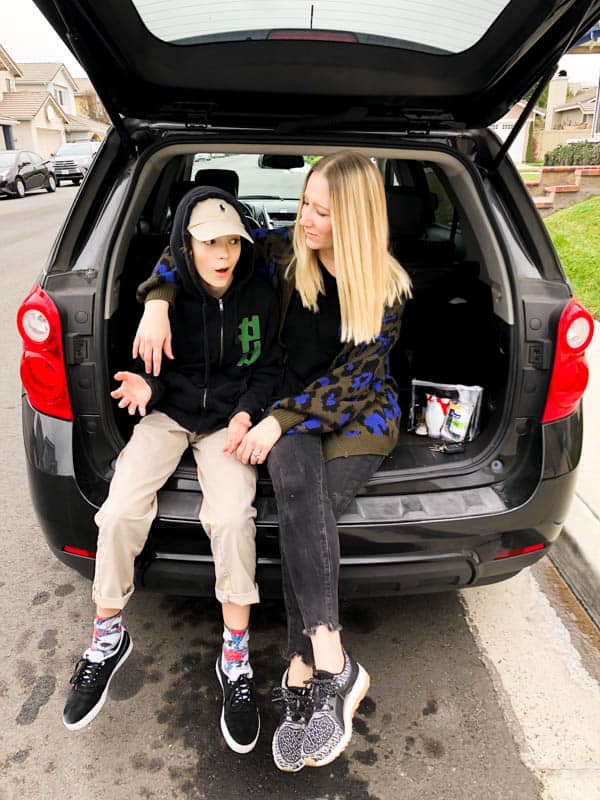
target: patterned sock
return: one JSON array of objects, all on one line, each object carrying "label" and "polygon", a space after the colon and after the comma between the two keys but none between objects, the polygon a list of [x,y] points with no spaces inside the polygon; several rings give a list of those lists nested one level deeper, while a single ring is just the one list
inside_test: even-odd
[{"label": "patterned sock", "polygon": [[123,630],[121,613],[113,616],[104,618],[97,616],[94,617],[94,627],[92,645],[84,652],[84,658],[94,663],[98,663],[114,655],[119,646]]},{"label": "patterned sock", "polygon": [[221,666],[229,681],[235,682],[242,674],[246,674],[249,678],[253,678],[253,671],[249,661],[249,628],[239,630],[228,628],[225,624],[223,636],[223,645],[221,659]]}]

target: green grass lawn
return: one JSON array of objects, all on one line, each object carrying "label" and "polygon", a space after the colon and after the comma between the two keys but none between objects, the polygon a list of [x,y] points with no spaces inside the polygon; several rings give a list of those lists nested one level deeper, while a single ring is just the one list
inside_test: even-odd
[{"label": "green grass lawn", "polygon": [[600,319],[600,195],[547,216],[544,220],[570,282],[575,295],[588,309],[596,319]]}]

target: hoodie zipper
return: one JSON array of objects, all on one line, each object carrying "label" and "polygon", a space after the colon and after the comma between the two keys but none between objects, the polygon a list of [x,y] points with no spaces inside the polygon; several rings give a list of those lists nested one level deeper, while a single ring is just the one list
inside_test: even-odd
[{"label": "hoodie zipper", "polygon": [[218,304],[219,302],[220,320],[220,346],[219,367],[221,367],[223,359],[224,339],[224,309],[223,300],[219,297]]},{"label": "hoodie zipper", "polygon": [[[224,306],[223,301],[220,297],[218,300],[220,316],[220,343],[219,364],[221,368],[223,360],[224,340]],[[203,391],[202,402],[202,406],[203,410],[206,408],[206,404],[208,387],[206,386]]]}]

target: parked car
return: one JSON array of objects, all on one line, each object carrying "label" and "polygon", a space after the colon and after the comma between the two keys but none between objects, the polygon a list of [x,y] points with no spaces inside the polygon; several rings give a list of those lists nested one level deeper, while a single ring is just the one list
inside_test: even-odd
[{"label": "parked car", "polygon": [[50,165],[38,153],[22,150],[6,150],[0,152],[0,197],[5,196],[16,198],[23,198],[28,191],[44,189],[51,193],[56,190],[56,181],[54,173]]},{"label": "parked car", "polygon": [[[383,1],[343,12],[343,31],[324,3],[304,20],[305,3],[282,3],[278,30],[254,9],[228,16],[225,2],[211,19],[193,7],[169,14],[168,3],[105,3],[35,0],[67,45],[75,48],[115,125],[97,155],[37,284],[18,310],[18,325],[22,337],[23,431],[32,498],[50,549],[62,561],[91,578],[96,548],[95,512],[106,497],[117,456],[132,432],[132,419],[110,399],[112,374],[131,367],[131,344],[141,311],[134,288],[148,275],[167,242],[176,202],[195,182],[219,183],[238,191],[250,217],[265,228],[293,222],[302,182],[304,158],[344,148],[360,149],[376,161],[385,183],[392,249],[413,277],[414,298],[405,309],[402,336],[389,362],[407,420],[412,379],[484,387],[479,435],[456,454],[429,449],[436,442],[410,432],[406,420],[399,444],[339,521],[342,596],[390,595],[483,585],[509,577],[543,557],[560,535],[573,494],[582,441],[581,397],[588,379],[585,352],[593,334],[593,319],[575,298],[543,224],[502,142],[486,126],[503,115],[537,80],[540,93],[565,49],[600,17],[600,0],[504,2],[474,14],[480,3],[447,0],[433,22],[417,3],[412,11]],[[138,587],[172,593],[211,594],[214,575],[208,538],[201,535],[198,513],[202,498],[189,452],[159,494],[157,518],[135,572]],[[268,473],[261,471],[257,497],[257,576],[264,597],[280,593],[277,512]],[[206,156],[221,155],[208,174]],[[298,12],[285,28],[285,13]]]},{"label": "parked car", "polygon": [[53,165],[59,187],[63,181],[69,180],[75,185],[79,185],[89,169],[93,159],[100,146],[100,142],[92,141],[75,142],[65,143],[60,146],[53,157]]}]

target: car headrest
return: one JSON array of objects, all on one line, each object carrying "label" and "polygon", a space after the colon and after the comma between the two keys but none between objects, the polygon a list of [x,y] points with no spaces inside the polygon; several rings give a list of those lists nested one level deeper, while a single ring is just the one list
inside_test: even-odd
[{"label": "car headrest", "polygon": [[404,186],[386,187],[387,213],[391,239],[409,236],[419,238],[423,233],[428,224],[432,221],[433,212],[430,196],[424,197],[417,188]]},{"label": "car headrest", "polygon": [[226,169],[202,169],[195,173],[195,185],[205,185],[214,186],[228,192],[232,195],[237,198],[239,187],[239,176],[235,171]]},{"label": "car headrest", "polygon": [[182,199],[186,193],[198,185],[193,181],[180,181],[175,183],[171,187],[169,197],[170,207],[173,214],[174,215],[176,209]]}]

